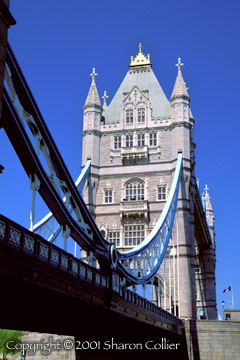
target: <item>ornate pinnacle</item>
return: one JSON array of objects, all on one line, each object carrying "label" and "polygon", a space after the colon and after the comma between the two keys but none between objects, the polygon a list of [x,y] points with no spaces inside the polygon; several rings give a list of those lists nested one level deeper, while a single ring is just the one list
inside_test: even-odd
[{"label": "ornate pinnacle", "polygon": [[134,59],[132,55],[131,57],[131,61],[130,66],[148,65],[151,65],[150,60],[150,56],[148,53],[147,58],[142,52],[142,45],[143,44],[139,43],[139,52]]},{"label": "ornate pinnacle", "polygon": [[95,67],[94,69],[93,67],[92,72],[90,75],[92,78],[93,81],[95,78],[98,74],[95,72]]},{"label": "ornate pinnacle", "polygon": [[190,100],[187,90],[186,83],[184,82],[181,70],[181,68],[184,64],[181,62],[181,58],[179,56],[178,61],[178,62],[175,66],[179,67],[178,68],[178,72],[177,76],[173,90],[171,97],[171,101],[174,100],[175,96],[185,96],[189,98]]},{"label": "ornate pinnacle", "polygon": [[104,95],[101,97],[105,100],[110,97],[107,95],[107,91],[104,91]]},{"label": "ornate pinnacle", "polygon": [[178,61],[178,63],[174,66],[177,66],[179,71],[180,69],[181,71],[181,67],[185,65],[182,63],[181,64],[181,59],[179,56]]},{"label": "ornate pinnacle", "polygon": [[107,98],[109,98],[108,94],[107,96],[107,91],[104,91],[104,95],[102,97],[104,102],[103,103],[103,107],[106,107],[107,105]]}]

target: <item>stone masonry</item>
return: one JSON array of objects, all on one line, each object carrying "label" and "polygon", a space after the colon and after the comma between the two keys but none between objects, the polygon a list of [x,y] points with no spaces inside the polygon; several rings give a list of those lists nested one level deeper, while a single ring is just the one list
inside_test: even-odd
[{"label": "stone masonry", "polygon": [[43,334],[32,332],[24,332],[22,338],[22,344],[27,344],[29,347],[29,351],[26,352],[24,359],[29,360],[33,359],[36,360],[76,360],[75,347],[75,341],[73,337],[69,336],[58,335],[52,334]]},{"label": "stone masonry", "polygon": [[240,356],[240,321],[225,321],[203,320],[185,320],[185,330],[189,356],[189,360],[237,360]]}]

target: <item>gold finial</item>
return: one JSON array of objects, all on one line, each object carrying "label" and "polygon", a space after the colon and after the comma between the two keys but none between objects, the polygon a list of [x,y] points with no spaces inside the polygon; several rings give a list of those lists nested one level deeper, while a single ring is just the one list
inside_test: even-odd
[{"label": "gold finial", "polygon": [[131,56],[131,61],[130,66],[134,66],[147,65],[151,65],[150,60],[150,54],[147,55],[147,58],[142,52],[142,45],[143,44],[139,43],[139,52],[137,56],[133,59],[133,56]]}]

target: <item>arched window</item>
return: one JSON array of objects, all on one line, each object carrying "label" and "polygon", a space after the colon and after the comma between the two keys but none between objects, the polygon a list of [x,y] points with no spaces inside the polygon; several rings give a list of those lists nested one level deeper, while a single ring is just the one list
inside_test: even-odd
[{"label": "arched window", "polygon": [[102,226],[100,229],[100,231],[102,235],[106,240],[107,237],[107,229],[106,229]]},{"label": "arched window", "polygon": [[132,109],[128,109],[127,111],[126,109],[126,123],[128,124],[133,123],[133,111]]},{"label": "arched window", "polygon": [[139,201],[144,200],[144,182],[139,180],[134,180],[136,181],[131,181],[127,183],[125,188],[126,190],[126,201]]},{"label": "arched window", "polygon": [[140,123],[144,123],[145,121],[145,109],[143,108],[139,108],[138,111],[138,122]]}]

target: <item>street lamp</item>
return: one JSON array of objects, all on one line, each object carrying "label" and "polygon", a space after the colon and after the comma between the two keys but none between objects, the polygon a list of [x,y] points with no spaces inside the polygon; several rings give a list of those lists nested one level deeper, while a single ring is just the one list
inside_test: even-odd
[{"label": "street lamp", "polygon": [[225,304],[224,300],[222,300],[223,314],[223,321],[224,319],[224,308]]}]

